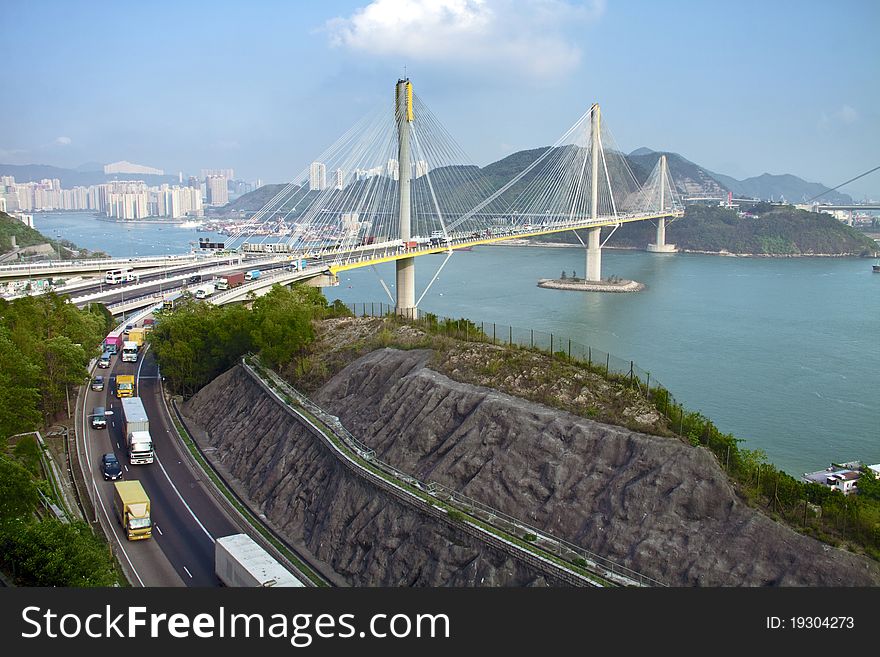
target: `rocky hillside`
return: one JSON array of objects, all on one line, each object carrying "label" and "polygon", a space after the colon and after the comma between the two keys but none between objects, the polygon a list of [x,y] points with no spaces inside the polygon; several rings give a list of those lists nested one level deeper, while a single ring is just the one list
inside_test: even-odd
[{"label": "rocky hillside", "polygon": [[[478,386],[455,381],[427,366],[433,357],[429,350],[376,350],[350,364],[316,392],[316,401],[333,411],[353,433],[376,450],[378,457],[424,480],[437,481],[654,578],[680,586],[784,585],[793,586],[880,585],[880,569],[875,562],[828,546],[793,531],[741,503],[712,454],[701,447],[604,424]],[[240,418],[249,425],[239,436],[259,436],[272,425]],[[267,459],[253,444],[234,448]],[[286,494],[275,492],[275,503],[285,504]],[[325,488],[335,494],[335,481]],[[211,411],[222,415],[222,408],[215,406]]]},{"label": "rocky hillside", "polygon": [[500,550],[481,543],[454,524],[426,516],[371,483],[353,474],[312,434],[255,382],[240,365],[220,376],[187,402],[184,410],[200,444],[214,464],[257,509],[299,549],[332,573],[331,578],[355,586],[561,586],[561,582]]}]

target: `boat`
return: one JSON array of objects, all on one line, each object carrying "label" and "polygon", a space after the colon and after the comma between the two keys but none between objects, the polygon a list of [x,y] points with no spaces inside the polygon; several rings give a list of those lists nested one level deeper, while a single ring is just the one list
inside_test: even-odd
[{"label": "boat", "polygon": [[873,265],[872,268],[874,273],[880,273],[880,261],[878,261],[878,263]]}]

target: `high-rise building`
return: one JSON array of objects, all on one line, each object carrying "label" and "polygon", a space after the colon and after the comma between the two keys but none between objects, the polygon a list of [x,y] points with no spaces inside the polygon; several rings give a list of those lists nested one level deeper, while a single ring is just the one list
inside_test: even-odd
[{"label": "high-rise building", "polygon": [[310,191],[326,189],[326,164],[319,162],[313,162],[310,167],[309,186]]},{"label": "high-rise building", "polygon": [[334,173],[335,179],[335,189],[340,190],[345,186],[345,171],[341,169],[336,169]]},{"label": "high-rise building", "polygon": [[206,188],[207,204],[213,206],[221,206],[228,204],[228,192],[227,179],[225,176],[213,175],[208,175],[205,180]]},{"label": "high-rise building", "polygon": [[204,179],[210,176],[221,176],[225,177],[228,181],[235,180],[234,169],[230,168],[224,169],[201,169],[201,178]]},{"label": "high-rise building", "polygon": [[107,216],[125,219],[140,219],[150,216],[150,203],[148,189],[143,181],[116,181],[99,186],[104,190],[105,198],[105,212]]},{"label": "high-rise building", "polygon": [[413,165],[413,178],[418,178],[427,174],[429,170],[427,161],[423,160],[417,160]]},{"label": "high-rise building", "polygon": [[179,186],[169,187],[165,185],[156,193],[156,215],[177,218],[187,216],[201,216],[203,212],[202,201],[200,190],[187,186]]}]

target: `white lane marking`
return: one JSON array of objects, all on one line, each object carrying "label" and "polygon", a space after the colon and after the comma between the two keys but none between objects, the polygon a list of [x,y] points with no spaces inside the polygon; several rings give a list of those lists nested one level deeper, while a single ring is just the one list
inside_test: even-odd
[{"label": "white lane marking", "polygon": [[[98,486],[94,476],[94,472],[91,463],[89,432],[87,426],[87,414],[86,410],[88,398],[88,394],[82,396],[82,435],[88,468],[88,472],[91,477],[95,494],[95,499],[99,502],[110,531],[129,565],[140,586],[144,587],[145,585],[136,569],[123,544],[114,530],[115,523],[111,520],[103,500],[98,490]],[[80,463],[82,469],[82,460]]]},{"label": "white lane marking", "polygon": [[187,575],[191,578],[193,578],[192,574],[190,572],[185,565],[183,568]]},{"label": "white lane marking", "polygon": [[157,530],[160,535],[164,535],[162,531],[161,530],[158,525],[155,525],[155,529]]},{"label": "white lane marking", "polygon": [[[208,531],[185,500],[171,479],[158,456],[154,450],[154,459],[156,463],[158,463],[166,479],[182,503],[195,521],[212,543],[216,541],[214,538]],[[139,365],[136,381],[139,381],[140,375],[140,367]],[[142,366],[144,358],[142,359],[141,364]],[[146,348],[145,350],[144,357],[146,354]],[[139,389],[139,382],[138,384],[138,391]]]},{"label": "white lane marking", "polygon": [[124,464],[123,465],[123,466],[125,469],[127,473],[129,470],[128,466]]},{"label": "white lane marking", "polygon": [[116,443],[117,447],[117,448],[121,450],[121,445],[118,440]]},{"label": "white lane marking", "polygon": [[171,479],[161,462],[158,456],[154,456],[156,464],[158,463],[164,475],[181,502],[186,508],[192,517],[208,538],[212,543],[216,541],[214,538],[203,525],[189,505],[187,503]]}]

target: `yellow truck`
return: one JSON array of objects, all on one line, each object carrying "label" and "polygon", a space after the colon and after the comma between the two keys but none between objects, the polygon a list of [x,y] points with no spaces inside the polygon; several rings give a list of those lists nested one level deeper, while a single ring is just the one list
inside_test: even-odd
[{"label": "yellow truck", "polygon": [[118,399],[135,396],[135,377],[132,375],[117,375],[116,380],[116,395]]},{"label": "yellow truck", "polygon": [[143,346],[145,341],[145,336],[146,332],[144,328],[133,328],[129,330],[128,340],[136,343],[139,348]]},{"label": "yellow truck", "polygon": [[126,533],[128,540],[139,540],[151,538],[151,518],[150,501],[139,480],[115,482],[114,503],[119,520]]}]

